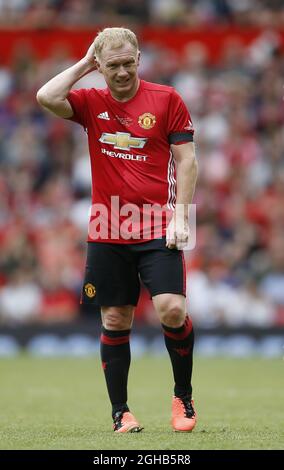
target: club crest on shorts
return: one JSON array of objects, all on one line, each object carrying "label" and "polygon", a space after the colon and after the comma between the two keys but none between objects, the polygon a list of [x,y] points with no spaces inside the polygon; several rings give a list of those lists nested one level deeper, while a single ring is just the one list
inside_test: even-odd
[{"label": "club crest on shorts", "polygon": [[87,297],[91,298],[95,297],[96,293],[96,289],[95,289],[94,285],[90,284],[92,283],[87,283],[84,287],[85,295],[86,293]]},{"label": "club crest on shorts", "polygon": [[138,121],[138,122],[140,126],[141,127],[148,130],[149,129],[153,128],[156,123],[156,117],[150,113],[144,113],[143,115],[139,116]]}]

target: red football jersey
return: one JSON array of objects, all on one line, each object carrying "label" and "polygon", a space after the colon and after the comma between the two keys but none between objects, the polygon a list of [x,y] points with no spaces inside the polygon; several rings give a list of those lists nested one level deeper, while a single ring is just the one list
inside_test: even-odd
[{"label": "red football jersey", "polygon": [[74,113],[72,120],[82,125],[87,131],[92,173],[92,208],[89,226],[89,241],[96,241],[116,243],[137,243],[165,235],[166,227],[175,206],[176,192],[175,166],[170,144],[178,144],[193,141],[193,128],[190,115],[182,99],[172,87],[151,83],[141,80],[136,96],[125,102],[121,102],[113,98],[108,88],[101,90],[92,88],[88,89],[72,90],[67,96]]}]

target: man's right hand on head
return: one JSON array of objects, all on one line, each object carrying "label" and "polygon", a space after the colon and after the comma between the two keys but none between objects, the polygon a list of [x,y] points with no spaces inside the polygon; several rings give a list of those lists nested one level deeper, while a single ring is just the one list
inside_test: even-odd
[{"label": "man's right hand on head", "polygon": [[86,61],[90,66],[90,71],[98,69],[97,68],[95,57],[95,46],[93,41],[89,48],[84,58]]}]

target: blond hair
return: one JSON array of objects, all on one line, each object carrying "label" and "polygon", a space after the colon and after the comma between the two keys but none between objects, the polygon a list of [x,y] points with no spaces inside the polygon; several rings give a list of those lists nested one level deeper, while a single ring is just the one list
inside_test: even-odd
[{"label": "blond hair", "polygon": [[107,46],[108,47],[118,48],[122,46],[127,42],[134,46],[134,47],[138,52],[138,41],[135,33],[128,29],[120,27],[114,27],[110,28],[106,28],[99,32],[97,36],[94,41],[95,49],[95,57],[100,58],[103,48]]}]

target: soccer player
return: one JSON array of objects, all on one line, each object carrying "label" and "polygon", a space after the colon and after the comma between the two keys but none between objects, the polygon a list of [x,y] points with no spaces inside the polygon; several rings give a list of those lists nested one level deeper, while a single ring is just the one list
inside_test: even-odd
[{"label": "soccer player", "polygon": [[[129,340],[135,308],[139,299],[140,278],[149,291],[161,323],[172,366],[174,379],[174,394],[172,402],[172,426],[175,431],[191,431],[196,423],[196,414],[193,406],[191,381],[194,334],[191,320],[186,312],[185,281],[186,276],[182,249],[188,241],[188,208],[193,196],[197,175],[197,167],[193,139],[193,128],[189,113],[179,94],[171,87],[147,82],[138,78],[140,53],[136,36],[132,31],[124,28],[106,28],[98,34],[83,59],[50,80],[37,92],[37,100],[41,105],[60,117],[72,120],[82,125],[87,132],[92,172],[92,209],[90,218],[86,270],[82,293],[82,300],[100,307],[102,316],[101,357],[108,392],[112,407],[113,426],[115,432],[139,432],[142,427],[129,409],[127,403],[127,385],[130,362],[130,351]],[[87,89],[71,90],[74,84],[82,77],[95,69],[102,73],[108,86],[104,89]],[[129,212],[133,216],[129,221]]]}]

